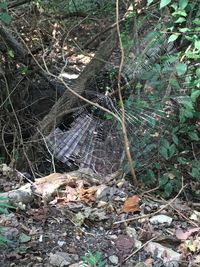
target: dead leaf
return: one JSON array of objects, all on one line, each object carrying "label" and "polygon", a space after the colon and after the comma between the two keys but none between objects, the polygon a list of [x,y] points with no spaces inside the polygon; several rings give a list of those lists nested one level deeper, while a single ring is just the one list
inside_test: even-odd
[{"label": "dead leaf", "polygon": [[22,258],[22,256],[17,253],[13,251],[14,252],[12,252],[8,254],[6,254],[6,258],[10,259],[14,259],[12,260],[17,259],[18,260]]},{"label": "dead leaf", "polygon": [[192,252],[196,252],[200,250],[200,238],[198,237],[194,240],[186,240],[185,243],[186,247]]},{"label": "dead leaf", "polygon": [[27,212],[28,215],[32,217],[35,221],[39,221],[44,223],[46,221],[48,213],[48,209],[46,208],[41,208],[37,209],[29,209]]},{"label": "dead leaf", "polygon": [[177,238],[181,240],[185,240],[194,233],[199,232],[200,228],[199,227],[197,228],[192,228],[184,232],[182,229],[177,229],[175,234]]},{"label": "dead leaf", "polygon": [[190,217],[191,220],[199,222],[200,220],[200,212],[199,212],[195,210],[194,210],[191,216]]},{"label": "dead leaf", "polygon": [[84,224],[86,221],[87,218],[90,222],[102,221],[103,220],[109,219],[108,218],[105,211],[101,209],[94,208],[88,207],[87,207],[81,212],[76,213],[74,217],[73,216],[73,221],[76,225],[80,226]]},{"label": "dead leaf", "polygon": [[147,267],[152,267],[154,262],[154,259],[150,258],[146,259],[148,260],[144,260],[146,261],[144,262]]},{"label": "dead leaf", "polygon": [[131,250],[133,249],[135,242],[133,237],[126,235],[119,235],[117,240],[116,241],[116,247],[119,251],[120,258],[123,258],[130,253]]},{"label": "dead leaf", "polygon": [[72,187],[67,185],[65,191],[66,197],[66,201],[68,202],[72,201],[72,202],[77,200],[78,196],[78,192],[77,188]]},{"label": "dead leaf", "polygon": [[182,259],[186,258],[187,254],[187,248],[185,244],[183,243],[182,243],[177,247],[177,251],[181,253],[182,255]]},{"label": "dead leaf", "polygon": [[128,213],[129,212],[134,212],[139,210],[139,205],[140,199],[138,195],[134,195],[134,196],[127,198],[125,202],[123,207],[122,212]]},{"label": "dead leaf", "polygon": [[65,202],[65,198],[61,197],[56,197],[55,199],[48,203],[51,205],[54,205],[64,203]]},{"label": "dead leaf", "polygon": [[200,264],[200,255],[197,255],[194,260],[195,265],[196,264]]},{"label": "dead leaf", "polygon": [[94,186],[87,189],[81,188],[80,189],[79,193],[80,197],[80,200],[85,203],[87,204],[91,202],[95,202],[96,200],[96,193],[97,189],[96,186]]}]

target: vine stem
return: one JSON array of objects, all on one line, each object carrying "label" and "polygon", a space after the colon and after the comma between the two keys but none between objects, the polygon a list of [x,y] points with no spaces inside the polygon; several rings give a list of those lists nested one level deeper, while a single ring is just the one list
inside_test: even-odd
[{"label": "vine stem", "polygon": [[124,50],[122,42],[120,35],[119,18],[119,0],[116,0],[116,24],[117,32],[119,40],[121,54],[121,58],[119,67],[118,76],[118,92],[120,101],[121,109],[121,118],[122,134],[123,132],[125,150],[128,162],[129,162],[130,168],[130,172],[132,176],[134,184],[136,185],[137,184],[137,180],[134,167],[133,166],[133,162],[132,157],[130,151],[130,146],[127,133],[125,118],[125,110],[122,95],[121,90],[121,86],[120,84],[121,80],[121,76],[124,63]]}]

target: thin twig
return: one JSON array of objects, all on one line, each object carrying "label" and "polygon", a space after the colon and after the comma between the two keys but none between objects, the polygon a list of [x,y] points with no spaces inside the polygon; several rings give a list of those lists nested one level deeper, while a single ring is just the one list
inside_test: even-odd
[{"label": "thin twig", "polygon": [[[126,262],[126,261],[137,253],[144,247],[149,243],[156,239],[158,236],[156,236],[152,238],[146,242],[140,247],[134,251],[133,250],[133,254],[132,252],[128,257],[124,259],[122,263]],[[122,265],[121,264],[121,263],[117,265],[118,266]]]},{"label": "thin twig", "polygon": [[137,184],[137,180],[135,172],[133,165],[133,162],[130,151],[130,147],[128,138],[125,120],[125,109],[121,92],[121,87],[120,82],[121,84],[121,78],[122,70],[124,62],[124,51],[122,42],[120,34],[119,21],[119,0],[116,0],[116,23],[117,31],[119,39],[120,48],[121,52],[121,58],[118,75],[118,92],[120,101],[121,109],[121,115],[122,113],[121,119],[122,133],[123,133],[125,149],[126,154],[130,167],[130,171],[133,178],[133,181],[135,185]]},{"label": "thin twig", "polygon": [[18,127],[20,139],[23,151],[27,161],[28,161],[29,166],[32,172],[34,179],[35,177],[35,175],[33,171],[32,166],[27,156],[25,149],[23,138],[21,126],[14,108],[10,95],[8,82],[6,77],[3,73],[3,76],[5,83],[8,96],[8,100],[12,110],[14,116]]}]

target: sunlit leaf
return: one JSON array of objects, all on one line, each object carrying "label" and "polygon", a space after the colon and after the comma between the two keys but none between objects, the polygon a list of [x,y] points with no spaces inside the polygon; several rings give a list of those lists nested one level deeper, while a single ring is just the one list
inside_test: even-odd
[{"label": "sunlit leaf", "polygon": [[185,9],[185,8],[188,4],[188,0],[179,0],[179,6],[181,9]]},{"label": "sunlit leaf", "polygon": [[168,5],[171,1],[172,0],[161,0],[160,3],[160,9]]},{"label": "sunlit leaf", "polygon": [[181,34],[176,33],[178,34],[174,34],[170,35],[170,37],[168,39],[168,44],[170,42],[174,42],[179,36]]},{"label": "sunlit leaf", "polygon": [[155,0],[147,0],[147,5],[149,5]]},{"label": "sunlit leaf", "polygon": [[177,23],[181,23],[186,21],[186,19],[182,17],[180,17],[174,22]]},{"label": "sunlit leaf", "polygon": [[198,49],[200,52],[200,41],[198,40],[196,41],[195,41],[194,45],[196,49]]},{"label": "sunlit leaf", "polygon": [[192,102],[195,103],[197,99],[200,95],[200,90],[194,90],[196,91],[192,92],[191,97]]},{"label": "sunlit leaf", "polygon": [[187,64],[183,63],[178,63],[177,65],[176,63],[175,69],[176,67],[177,74],[180,76],[186,73],[187,69]]}]

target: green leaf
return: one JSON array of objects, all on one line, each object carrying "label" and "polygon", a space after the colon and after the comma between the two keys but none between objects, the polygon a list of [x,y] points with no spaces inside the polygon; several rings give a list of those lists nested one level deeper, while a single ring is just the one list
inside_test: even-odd
[{"label": "green leaf", "polygon": [[174,155],[176,151],[176,147],[175,144],[172,144],[169,148],[169,158],[170,158]]},{"label": "green leaf", "polygon": [[169,6],[171,7],[175,10],[177,10],[178,6],[177,3],[173,3]]},{"label": "green leaf", "polygon": [[98,267],[102,267],[106,265],[107,261],[107,259],[102,260],[99,264],[98,262]]},{"label": "green leaf", "polygon": [[23,233],[21,235],[20,233],[19,242],[22,243],[26,243],[30,241],[31,239],[31,237]]},{"label": "green leaf", "polygon": [[12,206],[5,202],[0,202],[0,207],[12,208],[16,208],[13,206]]},{"label": "green leaf", "polygon": [[196,40],[198,41],[195,41],[194,45],[196,49],[198,49],[200,52],[200,40]]},{"label": "green leaf", "polygon": [[148,6],[155,0],[147,0],[147,4]]},{"label": "green leaf", "polygon": [[200,18],[195,18],[192,22],[197,25],[200,26]]},{"label": "green leaf", "polygon": [[7,8],[7,3],[5,2],[1,3],[0,4],[0,8],[6,10]]},{"label": "green leaf", "polygon": [[168,149],[163,146],[161,146],[159,150],[160,154],[167,160],[169,158],[168,153]]},{"label": "green leaf", "polygon": [[181,23],[186,21],[186,19],[182,17],[180,17],[173,23]]},{"label": "green leaf", "polygon": [[199,79],[200,77],[200,69],[199,67],[196,71],[196,75]]},{"label": "green leaf", "polygon": [[130,168],[131,170],[130,165],[128,162],[123,166],[123,170],[125,174],[131,173],[130,172]]},{"label": "green leaf", "polygon": [[197,133],[195,132],[197,131],[192,131],[194,132],[189,132],[188,134],[191,139],[191,140],[195,141],[199,141],[200,139]]},{"label": "green leaf", "polygon": [[[194,110],[193,109],[188,107],[187,109],[187,107],[183,107],[182,109],[181,107],[179,114],[179,118],[181,123],[186,122],[184,121],[188,118],[193,118],[194,114]],[[183,133],[185,131],[184,129]]]},{"label": "green leaf", "polygon": [[97,251],[95,255],[95,258],[97,262],[99,261],[102,255],[101,252]]},{"label": "green leaf", "polygon": [[160,170],[161,168],[161,164],[157,162],[154,162],[154,165],[156,169]]},{"label": "green leaf", "polygon": [[7,13],[1,13],[0,16],[0,18],[4,23],[9,24],[10,24],[11,20],[11,16]]},{"label": "green leaf", "polygon": [[178,33],[176,34],[169,35],[171,36],[168,38],[168,44],[170,42],[174,42],[179,36],[181,34]]},{"label": "green leaf", "polygon": [[173,11],[172,16],[175,17],[179,16],[186,17],[187,15],[187,13],[183,10],[178,10],[174,12]]},{"label": "green leaf", "polygon": [[183,157],[178,157],[178,162],[181,164],[186,164],[188,161]]},{"label": "green leaf", "polygon": [[170,78],[169,81],[170,85],[175,88],[175,89],[180,90],[180,88],[181,88],[177,79],[173,77],[174,78]]},{"label": "green leaf", "polygon": [[192,169],[192,176],[198,179],[199,181],[200,177],[200,170],[198,168],[194,167]]},{"label": "green leaf", "polygon": [[9,213],[7,209],[5,208],[1,208],[0,206],[0,214],[8,214]]},{"label": "green leaf", "polygon": [[178,76],[180,76],[186,73],[187,69],[187,64],[181,63],[179,63],[175,66]]},{"label": "green leaf", "polygon": [[172,137],[173,141],[177,146],[179,142],[179,141],[178,137],[176,136],[178,135],[173,134]]},{"label": "green leaf", "polygon": [[153,171],[150,169],[148,169],[147,172],[147,176],[149,180],[154,180],[155,179],[155,175]]},{"label": "green leaf", "polygon": [[160,3],[160,9],[168,5],[171,1],[172,0],[161,0]]},{"label": "green leaf", "polygon": [[168,183],[169,179],[167,175],[163,175],[163,177],[162,175],[159,181],[159,187],[162,187]]},{"label": "green leaf", "polygon": [[165,193],[167,197],[169,197],[173,191],[173,188],[172,183],[168,182],[165,186]]},{"label": "green leaf", "polygon": [[169,148],[170,145],[168,140],[164,138],[162,140],[162,146],[166,147],[164,148]]},{"label": "green leaf", "polygon": [[181,9],[185,9],[185,8],[188,4],[188,0],[179,0],[179,6]]},{"label": "green leaf", "polygon": [[190,41],[192,42],[196,42],[194,41],[198,40],[198,36],[195,34],[191,35],[190,37],[190,35],[186,35],[185,38]]},{"label": "green leaf", "polygon": [[14,58],[14,51],[10,49],[7,51],[7,53],[10,58]]},{"label": "green leaf", "polygon": [[179,28],[179,31],[183,33],[184,33],[190,30],[189,28]]},{"label": "green leaf", "polygon": [[195,103],[197,99],[200,95],[200,90],[194,90],[196,91],[192,92],[191,97],[192,102]]}]

